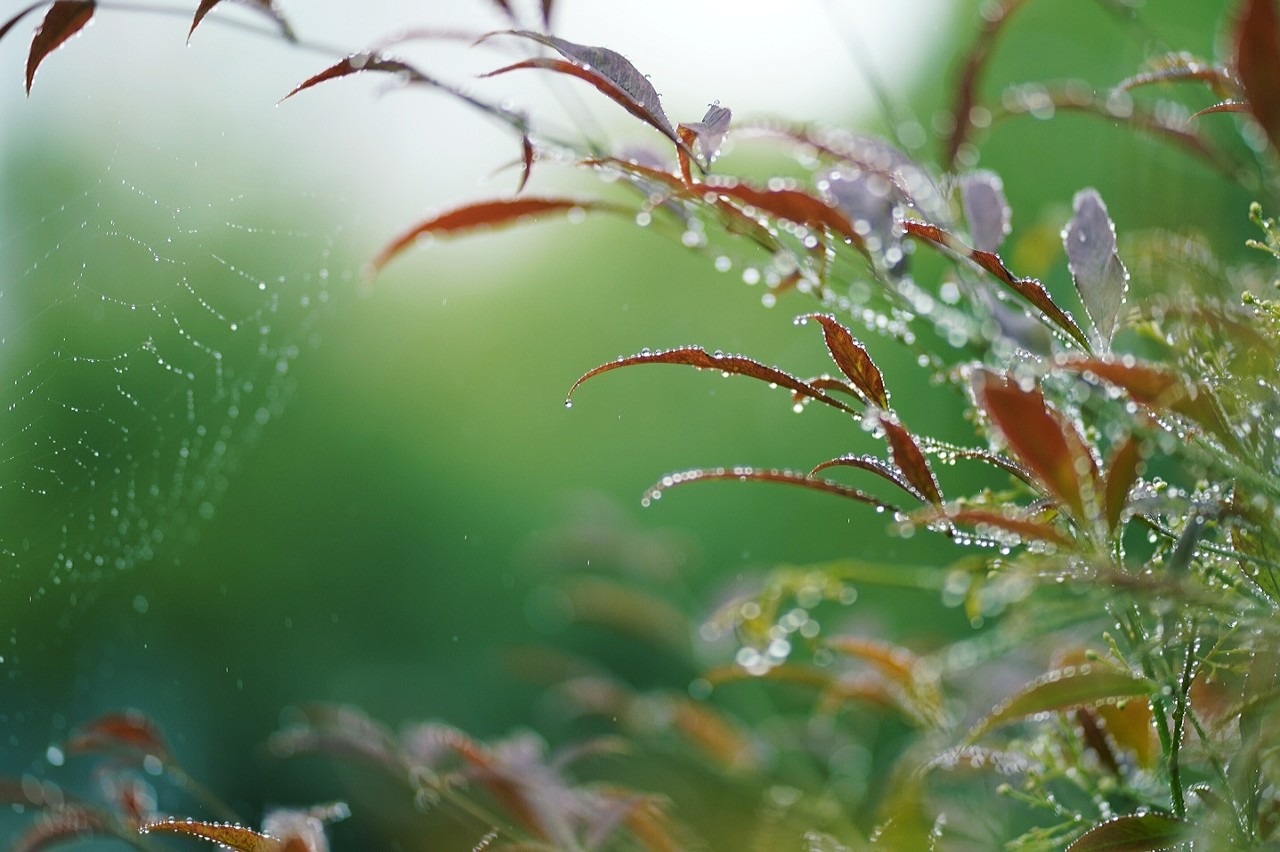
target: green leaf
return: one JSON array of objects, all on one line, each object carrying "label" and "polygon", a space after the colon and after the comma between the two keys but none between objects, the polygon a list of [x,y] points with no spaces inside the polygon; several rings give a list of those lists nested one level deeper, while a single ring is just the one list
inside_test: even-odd
[{"label": "green leaf", "polygon": [[995,728],[1041,713],[1063,711],[1082,705],[1091,706],[1118,699],[1144,697],[1154,692],[1155,686],[1146,679],[1128,672],[1104,666],[1081,665],[1066,667],[1052,671],[1028,684],[1022,691],[998,706],[974,727],[968,737],[969,741],[974,741]]},{"label": "green leaf", "polygon": [[1067,852],[1150,852],[1171,848],[1186,839],[1189,826],[1183,821],[1157,813],[1148,813],[1120,817],[1097,824],[1080,837],[1067,848]]}]

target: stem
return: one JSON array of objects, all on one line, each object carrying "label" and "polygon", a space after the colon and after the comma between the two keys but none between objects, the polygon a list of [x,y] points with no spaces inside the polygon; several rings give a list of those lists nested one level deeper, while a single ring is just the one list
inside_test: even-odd
[{"label": "stem", "polygon": [[1189,691],[1195,672],[1195,651],[1198,643],[1197,626],[1193,620],[1190,626],[1182,672],[1173,712],[1173,735],[1169,757],[1169,772],[1173,815],[1179,819],[1185,818],[1186,813],[1185,792],[1181,781],[1180,748],[1183,735],[1188,704]]}]

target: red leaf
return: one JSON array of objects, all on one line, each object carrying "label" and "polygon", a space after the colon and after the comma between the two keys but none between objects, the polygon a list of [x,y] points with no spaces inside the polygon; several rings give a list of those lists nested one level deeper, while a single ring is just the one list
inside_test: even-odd
[{"label": "red leaf", "polygon": [[1150,69],[1131,76],[1114,86],[1114,91],[1125,92],[1143,86],[1162,83],[1193,81],[1205,82],[1220,92],[1231,91],[1235,83],[1228,69],[1182,52],[1164,55],[1144,64]]},{"label": "red leaf", "polygon": [[278,839],[243,826],[233,824],[205,822],[187,819],[170,818],[165,820],[147,823],[139,828],[139,834],[172,834],[200,838],[239,852],[284,852],[285,846],[284,842]]},{"label": "red leaf", "polygon": [[1041,283],[1035,279],[1015,277],[996,254],[971,248],[947,231],[934,225],[909,220],[905,224],[906,232],[931,244],[939,246],[968,258],[1027,300],[1057,326],[1085,348],[1089,347],[1088,340],[1069,314],[1057,306]]},{"label": "red leaf", "polygon": [[875,506],[878,510],[899,513],[897,507],[859,490],[829,480],[817,478],[795,471],[735,467],[737,468],[695,469],[666,475],[649,490],[642,501],[646,506],[651,501],[660,498],[665,491],[673,487],[697,481],[721,481],[764,482],[792,485],[838,496]]},{"label": "red leaf", "polygon": [[394,258],[408,248],[422,235],[454,236],[471,230],[509,226],[517,223],[521,220],[574,210],[604,210],[621,211],[620,207],[597,201],[583,201],[561,198],[524,198],[483,202],[457,208],[441,215],[421,222],[399,236],[385,247],[372,262],[371,267],[375,274]]},{"label": "red leaf", "polygon": [[9,19],[2,25],[0,25],[0,40],[23,18],[28,14],[41,6],[45,5],[45,0],[39,0],[28,6]]},{"label": "red leaf", "polygon": [[569,390],[566,405],[571,405],[572,396],[579,386],[592,377],[620,368],[641,364],[672,364],[692,366],[698,369],[713,369],[728,374],[744,375],[786,388],[851,414],[855,413],[851,407],[803,381],[778,369],[769,367],[746,357],[716,353],[712,354],[699,347],[681,347],[673,349],[622,357],[594,368],[579,378]]},{"label": "red leaf", "polygon": [[822,471],[837,466],[851,467],[867,471],[875,474],[899,487],[905,492],[918,499],[923,499],[914,487],[907,481],[899,470],[876,457],[867,455],[860,456],[850,455],[845,455],[824,462],[816,466],[808,473],[810,477]]},{"label": "red leaf", "polygon": [[926,522],[930,523],[942,518],[955,525],[978,528],[978,534],[982,535],[981,527],[989,527],[1004,531],[1020,538],[1047,542],[1065,548],[1073,547],[1073,542],[1054,527],[1013,510],[997,511],[982,509],[960,509],[955,511],[922,515]]},{"label": "red leaf", "polygon": [[1193,120],[1204,115],[1219,113],[1249,113],[1249,104],[1244,102],[1228,100],[1221,102],[1200,110],[1189,116],[1188,121]]},{"label": "red leaf", "polygon": [[1048,404],[1038,388],[1025,389],[1006,374],[995,374],[985,370],[976,370],[973,375],[975,397],[1012,450],[1035,474],[1040,487],[1066,507],[1078,522],[1086,522],[1095,516],[1098,494],[1096,464],[1083,439],[1072,425]]},{"label": "red leaf", "polygon": [[7,852],[36,852],[66,843],[84,840],[90,837],[119,836],[106,815],[85,807],[71,806],[60,810],[43,813],[30,828],[6,847]]},{"label": "red leaf", "polygon": [[1245,0],[1235,29],[1235,69],[1249,104],[1249,110],[1264,130],[1274,149],[1280,150],[1280,22],[1277,18],[1275,0]]},{"label": "red leaf", "polygon": [[1129,494],[1138,478],[1142,460],[1142,448],[1140,443],[1135,437],[1131,436],[1113,452],[1106,476],[1104,491],[1104,504],[1105,514],[1109,529],[1115,532],[1128,501]]},{"label": "red leaf", "polygon": [[423,82],[432,82],[424,75],[408,64],[398,60],[384,58],[377,53],[361,52],[348,56],[301,83],[283,97],[281,101],[289,99],[298,93],[325,81],[365,71],[376,71],[405,74],[411,79]]},{"label": "red leaf", "polygon": [[[44,58],[85,26],[92,19],[96,6],[95,0],[59,0],[52,4],[41,24],[34,35],[28,59],[26,74],[26,89],[29,95],[37,68]],[[16,22],[16,18],[6,24],[6,30]]]},{"label": "red leaf", "polygon": [[103,715],[79,728],[66,744],[68,752],[106,752],[123,749],[166,759],[171,753],[158,724],[137,710],[127,710],[122,712]]},{"label": "red leaf", "polygon": [[849,218],[838,208],[817,197],[802,190],[789,188],[771,189],[759,189],[737,181],[703,185],[704,190],[755,208],[763,212],[810,228],[829,230],[862,249],[863,245],[862,235],[858,234]]},{"label": "red leaf", "polygon": [[823,327],[826,345],[833,360],[868,402],[885,409],[890,406],[882,375],[861,343],[854,338],[848,330],[832,316],[824,314],[810,314],[797,318],[800,323],[811,319],[818,321]]},{"label": "red leaf", "polygon": [[1064,711],[1081,706],[1094,706],[1126,698],[1145,698],[1156,690],[1155,684],[1140,675],[1093,663],[1056,669],[1025,685],[1019,692],[996,707],[972,729],[967,738],[971,743],[993,729],[1045,712]]},{"label": "red leaf", "polygon": [[1067,848],[1067,852],[1156,852],[1177,847],[1189,837],[1191,827],[1183,821],[1158,813],[1147,813],[1114,818],[1095,825],[1078,838]]},{"label": "red leaf", "polygon": [[[272,19],[280,29],[282,34],[290,41],[296,41],[296,36],[291,27],[273,0],[238,0],[243,4],[258,10]],[[212,8],[222,0],[201,0],[194,17],[188,36],[188,41],[197,27]]]},{"label": "red leaf", "polygon": [[922,500],[936,505],[942,503],[942,496],[935,477],[921,449],[909,431],[898,423],[885,417],[880,417],[879,424],[885,432],[895,464],[912,487],[912,492]]}]

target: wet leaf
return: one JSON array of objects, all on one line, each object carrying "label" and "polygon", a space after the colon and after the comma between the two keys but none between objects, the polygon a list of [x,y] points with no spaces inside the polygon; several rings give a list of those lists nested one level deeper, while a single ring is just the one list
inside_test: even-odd
[{"label": "wet leaf", "polygon": [[504,227],[552,214],[561,214],[574,210],[601,210],[622,211],[621,207],[598,201],[585,201],[563,198],[521,198],[482,202],[465,205],[419,223],[406,231],[389,243],[371,262],[372,273],[376,274],[394,258],[413,245],[419,238],[428,236],[449,237],[479,229]]},{"label": "wet leaf", "polygon": [[[711,163],[717,155],[730,125],[732,114],[730,109],[713,104],[709,108],[703,119],[698,122],[680,124],[677,131],[691,151],[696,140],[697,149],[701,154],[700,164],[704,172],[709,170]],[[687,156],[682,149],[681,157]]]},{"label": "wet leaf", "polygon": [[1065,711],[1081,706],[1090,707],[1112,701],[1127,699],[1145,698],[1153,693],[1155,686],[1145,678],[1107,666],[1093,665],[1080,665],[1054,670],[1030,683],[1016,695],[995,708],[973,728],[968,737],[969,741],[976,740],[995,728],[1042,713]]},{"label": "wet leaf", "polygon": [[1130,436],[1113,452],[1106,475],[1104,489],[1104,509],[1109,531],[1113,532],[1117,529],[1130,493],[1138,478],[1142,461],[1142,444],[1136,437]]},{"label": "wet leaf", "polygon": [[1280,150],[1280,21],[1277,17],[1275,0],[1244,0],[1236,25],[1234,36],[1235,56],[1235,70],[1248,102],[1249,111],[1262,127],[1274,149]]},{"label": "wet leaf", "polygon": [[991,253],[996,253],[1011,230],[1011,209],[1004,194],[1002,180],[994,172],[982,170],[964,175],[959,182],[961,201],[975,250]]},{"label": "wet leaf", "polygon": [[1194,120],[1204,115],[1222,113],[1249,113],[1249,105],[1244,102],[1230,100],[1223,101],[1198,111],[1189,116],[1188,121]]},{"label": "wet leaf", "polygon": [[43,812],[29,828],[6,847],[6,852],[38,852],[56,846],[95,837],[120,837],[110,819],[104,814],[86,807],[72,806],[53,811]]},{"label": "wet leaf", "polygon": [[170,751],[158,724],[137,710],[127,710],[122,712],[103,715],[78,728],[65,744],[66,750],[73,753],[93,753],[125,750],[166,759],[170,756]]},{"label": "wet leaf", "polygon": [[[290,41],[296,41],[296,36],[292,28],[274,0],[236,0],[242,4],[257,10],[269,17],[279,28],[282,34]],[[201,0],[188,34],[188,40],[205,17],[221,0]]]},{"label": "wet leaf", "polygon": [[1067,852],[1155,852],[1176,847],[1190,836],[1190,826],[1186,823],[1169,816],[1155,813],[1118,817],[1095,825],[1078,838],[1067,848]]},{"label": "wet leaf", "polygon": [[984,528],[994,528],[1013,535],[1020,539],[1042,541],[1064,548],[1074,548],[1074,542],[1055,527],[1049,524],[1012,509],[997,511],[985,509],[970,508],[938,513],[921,512],[919,516],[928,522],[940,517],[958,526],[975,528],[979,535],[987,534]]},{"label": "wet leaf", "polygon": [[803,190],[791,188],[758,189],[740,181],[703,184],[702,189],[776,217],[817,230],[827,230],[861,248],[865,242],[848,217],[842,210]]},{"label": "wet leaf", "polygon": [[935,477],[927,460],[911,433],[894,420],[882,415],[878,422],[885,432],[895,464],[912,487],[912,491],[922,500],[937,505],[942,503],[942,496]]},{"label": "wet leaf", "polygon": [[743,375],[786,388],[851,414],[855,413],[852,408],[803,381],[789,374],[742,356],[709,353],[698,347],[683,347],[674,349],[634,355],[603,364],[591,370],[578,379],[569,390],[567,403],[571,401],[573,395],[579,386],[592,377],[620,368],[643,364],[670,364],[690,366],[700,369],[717,370],[725,374]]},{"label": "wet leaf", "polygon": [[808,474],[812,476],[828,468],[840,466],[857,468],[873,473],[896,485],[909,495],[918,499],[923,499],[913,486],[904,478],[897,468],[876,457],[867,455],[858,456],[850,454],[832,459],[815,466]]},{"label": "wet leaf", "polygon": [[1032,278],[1018,278],[1010,272],[998,255],[969,247],[953,235],[938,226],[909,220],[905,225],[907,233],[930,244],[939,246],[968,258],[1040,310],[1052,323],[1086,348],[1090,346],[1086,337],[1068,313],[1057,306],[1041,283]]},{"label": "wet leaf", "polygon": [[815,320],[822,325],[828,351],[839,368],[858,390],[866,401],[885,410],[890,406],[882,375],[862,344],[854,338],[848,329],[829,314],[808,314],[798,318],[799,321]]},{"label": "wet leaf", "polygon": [[[539,68],[575,76],[589,83],[633,115],[657,129],[674,142],[681,145],[678,135],[662,107],[659,95],[647,78],[628,60],[620,54],[607,48],[579,44],[545,34],[526,30],[512,30],[485,35],[482,40],[501,34],[515,35],[536,41],[560,53],[568,62],[545,58],[534,58],[499,69],[481,76],[490,77],[520,69]],[[549,15],[549,5],[543,9]]]},{"label": "wet leaf", "polygon": [[1157,57],[1144,63],[1147,69],[1125,79],[1114,87],[1114,91],[1125,92],[1135,88],[1155,84],[1189,81],[1204,82],[1221,94],[1231,91],[1236,84],[1228,69],[1184,52],[1176,52]]},{"label": "wet leaf", "polygon": [[647,500],[657,499],[668,489],[693,482],[704,481],[724,481],[763,482],[792,485],[853,500],[875,506],[878,510],[897,513],[897,507],[859,490],[842,485],[833,481],[814,477],[795,471],[738,467],[734,468],[694,469],[666,475],[649,490]]},{"label": "wet leaf", "polygon": [[[88,24],[92,18],[96,7],[94,0],[58,0],[51,5],[42,22],[35,32],[31,46],[26,69],[26,92],[30,93],[36,71],[41,62],[53,51]],[[19,19],[15,18],[6,24],[4,32]]]},{"label": "wet leaf", "polygon": [[1078,192],[1073,199],[1074,216],[1062,234],[1071,274],[1086,311],[1092,321],[1095,334],[1095,347],[1108,352],[1117,326],[1119,310],[1124,303],[1130,275],[1117,255],[1115,230],[1104,203],[1096,190],[1090,188]]},{"label": "wet leaf", "polygon": [[285,852],[285,843],[281,840],[237,824],[205,822],[187,819],[170,818],[165,820],[147,823],[138,829],[139,834],[166,834],[187,836],[207,840],[238,852]]},{"label": "wet leaf", "polygon": [[866,637],[845,635],[828,637],[824,643],[833,651],[842,655],[855,658],[871,664],[884,676],[906,687],[913,687],[916,675],[916,668],[920,657],[907,649],[882,640]]},{"label": "wet leaf", "polygon": [[836,206],[854,225],[869,256],[886,271],[897,272],[905,261],[901,248],[902,231],[899,192],[889,177],[878,172],[859,169],[840,168],[829,173],[819,185],[834,202]]},{"label": "wet leaf", "polygon": [[1039,487],[1067,507],[1078,522],[1093,518],[1097,495],[1097,468],[1089,449],[1075,427],[1048,404],[1039,388],[1025,389],[1007,375],[980,370],[973,373],[975,397],[1013,452],[1036,476]]},{"label": "wet leaf", "polygon": [[375,71],[405,75],[410,79],[425,82],[431,82],[416,69],[402,61],[386,58],[376,53],[360,52],[347,56],[299,84],[280,100],[283,101],[322,82],[366,71]]}]

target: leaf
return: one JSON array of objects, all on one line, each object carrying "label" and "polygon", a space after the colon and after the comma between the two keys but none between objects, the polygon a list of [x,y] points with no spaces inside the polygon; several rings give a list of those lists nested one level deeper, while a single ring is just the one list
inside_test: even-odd
[{"label": "leaf", "polygon": [[908,234],[966,257],[991,274],[1038,309],[1054,324],[1087,349],[1088,340],[1068,313],[1057,306],[1041,283],[1036,279],[1014,277],[997,254],[968,247],[953,235],[938,226],[921,222],[907,221],[905,227]]},{"label": "leaf", "polygon": [[6,34],[28,14],[41,6],[45,5],[45,0],[39,0],[26,7],[9,19],[2,25],[0,25],[0,39],[3,39]]},{"label": "leaf", "polygon": [[982,17],[982,29],[966,57],[965,64],[958,77],[951,108],[952,130],[945,135],[945,147],[942,160],[944,168],[949,171],[954,171],[961,150],[964,146],[973,127],[972,114],[978,98],[977,89],[980,78],[997,40],[1008,18],[1024,4],[1027,0],[1001,0],[985,8]]},{"label": "leaf", "polygon": [[281,840],[246,827],[228,823],[216,823],[185,819],[170,818],[163,820],[146,823],[138,829],[139,835],[164,834],[183,835],[207,840],[238,852],[284,852],[285,843]]},{"label": "leaf", "polygon": [[[279,27],[282,35],[291,42],[297,40],[296,35],[274,0],[239,0],[237,1],[265,14]],[[206,16],[221,0],[201,0],[188,33],[188,42],[196,28]]]},{"label": "leaf", "polygon": [[1035,474],[1040,487],[1067,507],[1079,523],[1093,518],[1098,488],[1096,464],[1084,440],[1072,425],[1046,402],[1039,388],[1025,389],[1006,374],[995,374],[985,370],[976,370],[973,375],[975,397],[1012,450]]},{"label": "leaf", "polygon": [[1147,697],[1157,688],[1151,681],[1131,673],[1106,666],[1090,665],[1078,665],[1054,670],[1028,684],[1017,694],[995,708],[975,726],[967,737],[971,743],[995,728],[1042,713],[1067,710],[1080,706],[1092,706],[1121,699]]},{"label": "leaf", "polygon": [[397,237],[381,250],[371,263],[371,274],[376,274],[393,259],[415,243],[420,237],[429,236],[449,237],[477,229],[506,227],[522,221],[575,210],[603,210],[622,211],[621,207],[597,201],[585,201],[563,198],[521,198],[482,202],[465,205],[419,223]]},{"label": "leaf", "polygon": [[941,517],[958,526],[974,527],[979,536],[991,536],[983,527],[998,529],[1024,540],[1028,539],[1046,542],[1062,548],[1072,548],[1075,543],[1056,528],[1012,509],[996,511],[986,509],[968,508],[931,514],[927,511],[920,513],[927,523]]},{"label": "leaf", "polygon": [[942,503],[942,496],[935,477],[927,460],[911,433],[894,420],[881,416],[878,424],[884,429],[895,464],[912,487],[912,491],[922,500],[937,505]]},{"label": "leaf", "polygon": [[853,500],[874,506],[879,511],[900,512],[896,507],[873,496],[830,480],[817,478],[795,471],[768,469],[756,469],[747,467],[695,469],[665,475],[660,481],[650,488],[642,502],[646,505],[653,500],[659,499],[665,491],[673,487],[699,481],[722,481],[763,482],[792,485]]},{"label": "leaf", "polygon": [[532,141],[526,133],[522,138],[521,142],[522,146],[522,172],[515,193],[517,195],[521,193],[525,187],[531,175],[535,157],[535,150]]},{"label": "leaf", "polygon": [[1067,852],[1151,852],[1173,848],[1188,839],[1191,827],[1183,821],[1159,813],[1148,813],[1114,818],[1095,825],[1078,838],[1067,848]]},{"label": "leaf", "polygon": [[[579,44],[545,34],[524,30],[509,30],[502,33],[491,33],[481,37],[482,41],[498,34],[509,34],[531,39],[555,50],[567,59],[568,64],[554,59],[534,58],[482,75],[488,77],[523,68],[542,68],[572,75],[588,82],[638,118],[654,127],[678,145],[682,144],[675,129],[666,115],[657,92],[647,78],[628,60],[620,54],[607,48]],[[550,4],[544,4],[544,17],[549,20]]]},{"label": "leaf", "polygon": [[882,375],[862,344],[853,337],[849,330],[831,315],[814,313],[798,317],[797,321],[802,323],[813,319],[822,325],[826,344],[832,359],[868,402],[886,410],[890,406]]},{"label": "leaf", "polygon": [[[93,0],[59,0],[53,3],[42,22],[35,32],[29,54],[26,72],[26,92],[30,93],[36,71],[41,62],[53,51],[88,24],[95,12],[96,4]],[[16,17],[6,25],[5,31],[17,21]]]},{"label": "leaf", "polygon": [[825,645],[837,653],[862,660],[874,666],[881,674],[907,688],[913,688],[919,657],[904,647],[873,638],[847,635],[826,638]]},{"label": "leaf", "polygon": [[592,377],[620,368],[641,364],[674,364],[721,371],[726,374],[744,375],[772,384],[781,386],[851,414],[857,414],[852,408],[803,381],[789,374],[742,356],[707,353],[704,349],[697,347],[683,347],[674,349],[642,353],[603,364],[591,370],[579,378],[569,390],[566,406],[571,405],[572,397],[579,386]]},{"label": "leaf", "polygon": [[70,806],[54,811],[43,812],[37,819],[35,823],[6,847],[6,852],[39,852],[57,845],[84,840],[90,837],[119,837],[110,819],[104,814],[83,806]]},{"label": "leaf", "polygon": [[493,0],[494,4],[498,7],[509,20],[516,21],[516,16],[508,0]]},{"label": "leaf", "polygon": [[342,59],[299,84],[281,99],[282,102],[305,90],[325,81],[366,71],[375,71],[404,74],[411,79],[423,82],[432,82],[420,72],[403,61],[386,58],[376,53],[358,52]]},{"label": "leaf", "polygon": [[1114,451],[1105,477],[1104,494],[1104,510],[1109,530],[1114,533],[1119,524],[1130,493],[1139,476],[1142,460],[1142,445],[1136,437],[1130,436]]},{"label": "leaf", "polygon": [[1085,309],[1093,324],[1096,347],[1108,352],[1116,329],[1119,310],[1124,303],[1130,275],[1117,254],[1115,229],[1104,203],[1096,190],[1090,188],[1078,192],[1073,199],[1074,215],[1062,234],[1070,272]]},{"label": "leaf", "polygon": [[857,456],[850,454],[826,461],[816,466],[808,473],[811,477],[822,471],[836,466],[852,467],[873,473],[896,485],[909,495],[918,499],[922,499],[913,486],[907,481],[899,470],[880,459],[869,455]]},{"label": "leaf", "polygon": [[1235,70],[1247,99],[1250,112],[1259,123],[1269,139],[1273,149],[1280,150],[1280,22],[1277,18],[1275,0],[1244,0],[1234,33],[1235,59]]},{"label": "leaf", "polygon": [[1233,100],[1226,100],[1218,103],[1206,108],[1199,110],[1188,117],[1188,121],[1196,119],[1204,115],[1220,113],[1245,113],[1249,112],[1249,106],[1247,103]]},{"label": "leaf", "polygon": [[834,200],[836,207],[852,222],[854,229],[860,236],[863,247],[878,265],[889,271],[897,271],[904,261],[901,246],[902,230],[899,197],[903,194],[898,191],[890,177],[872,170],[841,168],[830,173],[819,183],[819,187]]},{"label": "leaf", "polygon": [[65,744],[66,751],[78,753],[110,752],[120,750],[133,751],[167,760],[171,753],[158,724],[139,711],[130,709],[119,713],[105,714],[80,727]]},{"label": "leaf", "polygon": [[[732,116],[731,110],[712,103],[701,121],[692,123],[681,123],[677,129],[680,137],[692,151],[695,139],[701,154],[701,165],[704,172],[709,170],[711,163],[717,155],[728,130]],[[683,159],[686,155],[682,149],[679,154]]]},{"label": "leaf", "polygon": [[983,170],[964,175],[959,182],[961,202],[974,246],[977,250],[992,253],[997,252],[1010,230],[1011,210],[1004,193],[1001,178],[993,172]]},{"label": "leaf", "polygon": [[838,235],[861,248],[865,242],[846,214],[837,207],[800,189],[783,187],[759,189],[737,180],[703,184],[703,190],[757,209],[763,212],[813,229],[826,230]]},{"label": "leaf", "polygon": [[1189,81],[1199,81],[1208,84],[1219,93],[1227,92],[1234,88],[1234,82],[1228,69],[1185,52],[1176,52],[1157,57],[1144,63],[1147,69],[1123,80],[1113,88],[1114,92],[1127,92],[1135,88],[1154,84]]}]

